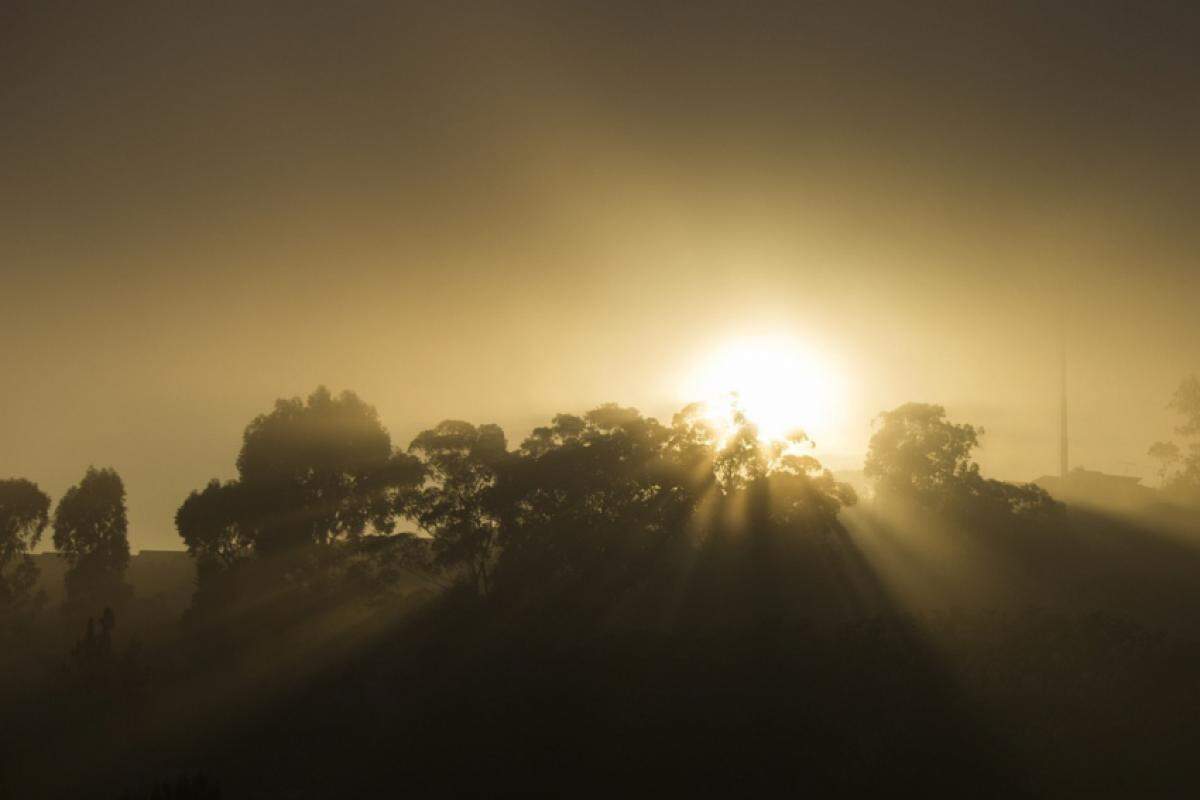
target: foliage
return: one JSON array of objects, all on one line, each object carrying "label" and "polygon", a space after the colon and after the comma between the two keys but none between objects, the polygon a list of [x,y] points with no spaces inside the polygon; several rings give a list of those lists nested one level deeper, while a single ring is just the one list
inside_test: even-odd
[{"label": "foliage", "polygon": [[118,474],[111,468],[99,469],[89,467],[80,483],[67,491],[56,506],[53,523],[53,541],[56,548],[70,565],[66,575],[67,603],[76,607],[99,606],[119,603],[126,599],[130,591],[123,578],[130,561],[124,486]]},{"label": "foliage", "polygon": [[25,606],[32,599],[38,571],[28,553],[36,546],[49,522],[50,498],[33,483],[24,479],[14,478],[0,481],[0,614]]},{"label": "foliage", "polygon": [[[197,609],[228,604],[235,598],[274,591],[279,580],[328,584],[315,572],[342,561],[345,554],[334,545],[356,542],[369,533],[391,533],[395,528],[397,510],[406,507],[407,497],[423,480],[423,467],[415,457],[395,451],[375,409],[348,391],[335,397],[322,386],[305,398],[278,399],[272,412],[255,417],[246,428],[237,461],[238,479],[222,483],[215,479],[187,497],[176,512],[175,525],[189,552],[196,558],[198,572]],[[276,565],[254,564],[255,560],[279,560]]]},{"label": "foliage", "polygon": [[398,533],[391,535],[364,536],[356,542],[348,543],[343,559],[342,572],[345,581],[361,592],[371,601],[382,601],[414,591],[443,590],[447,585],[440,577],[441,572],[429,538],[421,537],[411,533]]},{"label": "foliage", "polygon": [[504,432],[496,425],[475,426],[464,421],[446,420],[435,427],[418,434],[411,443],[409,452],[419,459],[424,469],[425,483],[419,490],[403,497],[397,506],[433,538],[433,553],[439,566],[465,566],[472,584],[481,595],[488,592],[499,547],[499,518],[489,496],[499,473],[508,458]]},{"label": "foliage", "polygon": [[[608,404],[580,416],[558,415],[549,426],[536,428],[509,462],[495,491],[502,517],[503,552],[498,573],[510,593],[546,592],[554,587],[587,586],[596,602],[610,602],[640,587],[672,582],[674,573],[704,545],[703,537],[756,527],[787,537],[836,529],[838,510],[855,499],[849,487],[839,483],[811,457],[792,452],[799,439],[786,443],[762,443],[751,423],[737,416],[732,430],[719,431],[700,406],[690,406],[678,413],[669,428],[633,409]],[[711,523],[705,531],[699,523],[700,508],[707,503]]]},{"label": "foliage", "polygon": [[898,502],[911,504],[928,511],[994,515],[1030,516],[1056,512],[1060,506],[1042,489],[1032,484],[1015,484],[984,478],[972,455],[984,430],[969,424],[956,424],[949,421],[943,406],[920,403],[908,403],[879,415],[879,427],[870,441],[863,474],[874,480],[879,501],[885,504]]},{"label": "foliage", "polygon": [[879,428],[871,439],[863,473],[876,482],[877,492],[883,497],[902,495],[912,499],[922,506],[939,509],[951,494],[964,488],[979,477],[979,466],[971,458],[972,451],[977,447],[983,430],[968,424],[955,424],[948,421],[943,406],[921,403],[907,403],[879,416]]},{"label": "foliage", "polygon": [[503,476],[499,491],[505,524],[505,575],[511,588],[533,582],[549,584],[556,580],[599,579],[598,572],[618,566],[625,570],[637,570],[645,557],[658,549],[666,539],[679,534],[696,498],[669,452],[670,430],[634,410],[609,404],[580,416],[559,414],[550,425],[535,429],[522,445]]},{"label": "foliage", "polygon": [[1183,380],[1176,390],[1169,407],[1183,417],[1184,421],[1177,429],[1178,433],[1185,436],[1200,436],[1200,377],[1193,375]]},{"label": "foliage", "polygon": [[206,563],[214,562],[224,568],[231,567],[239,560],[248,556],[253,547],[254,529],[248,522],[245,506],[245,493],[241,484],[235,481],[223,483],[213,478],[201,492],[192,491],[175,514],[176,527],[188,550],[198,561]]},{"label": "foliage", "polygon": [[[416,793],[501,793],[520,786],[560,790],[586,771],[600,787],[626,788],[645,775],[669,779],[676,790],[747,792],[792,775],[796,792],[859,795],[912,784],[938,796],[1074,796],[1096,784],[1164,788],[1192,767],[1189,718],[1200,651],[1136,624],[1138,618],[1200,626],[1193,609],[1200,558],[1175,538],[1075,510],[1063,514],[1041,490],[985,478],[972,457],[980,431],[950,422],[941,407],[910,404],[885,415],[868,460],[881,502],[844,513],[857,497],[814,458],[803,435],[767,442],[737,410],[727,422],[691,405],[665,423],[612,403],[581,414],[559,414],[510,451],[499,427],[449,420],[415,437],[407,454],[384,453],[373,433],[347,445],[307,416],[309,407],[340,400],[283,401],[287,414],[247,429],[274,431],[254,444],[256,469],[189,494],[175,520],[200,572],[193,608],[224,611],[165,637],[147,652],[116,647],[111,612],[93,622],[67,658],[70,695],[29,693],[19,788],[58,781],[65,789],[28,796],[76,796],[123,785],[167,797],[168,784],[147,786],[147,776],[176,776],[185,764],[248,792],[294,796],[369,796],[397,774]],[[214,796],[216,782],[173,782],[173,796]],[[894,499],[915,503],[921,515],[882,513]],[[64,729],[74,737],[48,753],[41,744]],[[60,776],[50,766],[76,753],[88,753]],[[394,771],[397,741],[405,756],[402,774]],[[350,413],[368,431],[372,414]]]},{"label": "foliage", "polygon": [[254,547],[263,553],[284,552],[297,546],[328,543],[337,539],[360,536],[369,525],[378,531],[392,531],[396,493],[418,482],[421,470],[412,457],[393,452],[389,434],[379,422],[377,412],[349,391],[334,397],[322,386],[303,401],[299,398],[277,401],[273,412],[256,417],[246,428],[237,462],[241,492],[238,516],[253,528]]},{"label": "foliage", "polygon": [[1168,407],[1184,419],[1175,432],[1185,439],[1185,447],[1173,442],[1156,442],[1150,448],[1148,454],[1160,464],[1159,475],[1163,491],[1172,498],[1189,503],[1200,503],[1200,377],[1192,375],[1182,381],[1176,390]]},{"label": "foliage", "polygon": [[[700,502],[715,496],[732,505],[745,505],[742,494],[771,498],[759,506],[771,523],[794,529],[833,529],[839,509],[856,500],[848,486],[838,483],[813,457],[799,453],[803,435],[782,443],[761,443],[753,425],[739,414],[732,429],[720,432],[697,405],[685,409],[667,427],[633,409],[607,404],[580,416],[560,414],[510,452],[500,427],[448,420],[415,436],[406,454],[394,453],[373,409],[349,392],[335,398],[321,388],[306,400],[279,400],[273,413],[257,417],[246,429],[236,482],[213,481],[184,500],[176,515],[176,528],[199,564],[199,597],[233,596],[254,582],[273,581],[252,561],[286,552],[295,554],[289,574],[293,579],[321,583],[313,569],[349,570],[370,586],[381,577],[413,572],[439,585],[439,571],[464,579],[480,597],[490,594],[499,575],[511,586],[542,586],[586,576],[602,581],[635,582],[658,556],[685,540]],[[425,536],[392,536],[398,519],[411,519]],[[328,548],[336,542],[362,543],[362,547],[302,555],[302,546]]]}]

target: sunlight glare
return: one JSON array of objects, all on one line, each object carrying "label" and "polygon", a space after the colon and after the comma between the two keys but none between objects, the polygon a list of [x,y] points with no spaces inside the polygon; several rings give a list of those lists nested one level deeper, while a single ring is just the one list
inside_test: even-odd
[{"label": "sunlight glare", "polygon": [[711,417],[718,423],[727,422],[735,403],[758,428],[760,437],[766,440],[782,440],[798,428],[814,438],[827,428],[837,409],[841,396],[841,382],[835,370],[802,343],[783,336],[738,339],[716,348],[704,359],[688,380],[684,390],[689,398],[706,402]]}]

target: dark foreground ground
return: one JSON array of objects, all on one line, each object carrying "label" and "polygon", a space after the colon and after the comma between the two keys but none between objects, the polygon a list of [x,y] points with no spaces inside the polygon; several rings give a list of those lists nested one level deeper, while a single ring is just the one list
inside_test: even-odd
[{"label": "dark foreground ground", "polygon": [[787,543],[740,541],[715,545],[675,573],[615,587],[580,585],[507,602],[481,601],[464,591],[416,591],[372,602],[321,602],[284,593],[207,626],[173,624],[140,631],[136,611],[119,620],[111,652],[89,660],[70,652],[79,635],[45,621],[6,643],[1,797],[370,797],[402,795],[659,792],[740,795],[919,794],[956,797],[1187,796],[1200,786],[1200,625],[1200,552],[1184,526],[1154,528],[1077,513],[1061,535],[1016,531],[1007,539],[930,530],[899,540],[876,520],[850,517],[846,537]]}]

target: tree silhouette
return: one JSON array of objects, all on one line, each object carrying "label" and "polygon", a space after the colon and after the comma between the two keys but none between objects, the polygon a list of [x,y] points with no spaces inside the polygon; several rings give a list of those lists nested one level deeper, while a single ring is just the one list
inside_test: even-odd
[{"label": "tree silhouette", "polygon": [[238,481],[221,482],[213,478],[201,492],[191,492],[175,514],[176,527],[189,552],[196,561],[197,583],[192,612],[196,613],[199,609],[229,603],[239,590],[240,569],[254,554],[254,521],[246,507],[246,492]]},{"label": "tree silhouette", "polygon": [[325,544],[362,535],[369,528],[384,533],[393,531],[397,495],[414,487],[421,480],[421,467],[415,458],[392,450],[390,437],[374,409],[349,391],[334,397],[322,386],[306,398],[279,399],[272,412],[256,417],[246,428],[237,462],[239,480],[228,482],[212,481],[200,492],[193,491],[176,512],[176,525],[190,552],[200,561],[227,567],[251,554],[268,555],[291,551],[306,545]]},{"label": "tree silhouette", "polygon": [[[390,436],[379,420],[376,410],[348,391],[335,397],[322,386],[305,398],[278,399],[272,412],[255,417],[246,428],[237,462],[238,480],[223,482],[213,479],[200,491],[192,491],[177,510],[175,521],[178,532],[197,563],[197,588],[191,615],[235,607],[239,598],[251,599],[279,590],[281,581],[323,591],[343,592],[348,581],[360,579],[360,590],[379,595],[378,576],[396,574],[400,561],[420,562],[411,555],[421,548],[384,547],[378,538],[394,532],[397,517],[423,479],[423,465],[413,456],[393,450]],[[365,563],[373,559],[389,561],[386,566]],[[276,606],[287,607],[288,602],[279,597]]]},{"label": "tree silhouette", "polygon": [[1184,423],[1177,428],[1179,433],[1186,436],[1200,436],[1200,377],[1192,375],[1182,381],[1175,393],[1169,407],[1184,417]]},{"label": "tree silhouette", "polygon": [[128,597],[131,591],[124,581],[124,574],[130,562],[124,487],[118,474],[112,468],[98,469],[90,466],[80,483],[67,491],[56,506],[53,524],[53,541],[56,548],[69,564],[65,579],[68,605],[78,608],[118,604]]},{"label": "tree silhouette", "polygon": [[496,482],[497,472],[509,457],[504,432],[496,425],[475,426],[463,421],[447,420],[415,436],[408,450],[420,460],[425,472],[425,485],[418,491],[404,497],[398,506],[433,538],[433,553],[439,564],[447,566],[461,566],[466,569],[471,583],[479,594],[487,594],[499,547],[499,519],[491,499],[491,491]]},{"label": "tree silhouette", "polygon": [[680,471],[668,460],[669,429],[633,409],[607,404],[580,416],[561,414],[549,426],[537,428],[523,444],[504,475],[498,490],[505,510],[505,571],[510,585],[528,584],[533,574],[539,582],[588,580],[598,585],[635,574],[664,541],[679,533],[696,496],[683,488]]},{"label": "tree silhouette", "polygon": [[1182,451],[1176,443],[1160,441],[1153,443],[1146,454],[1159,463],[1158,477],[1165,488],[1174,476],[1175,471],[1183,458]]},{"label": "tree silhouette", "polygon": [[979,466],[971,458],[972,451],[977,447],[983,430],[968,424],[955,424],[948,421],[943,406],[921,403],[907,403],[879,416],[880,426],[871,439],[863,473],[875,481],[880,500],[902,497],[913,500],[920,506],[937,509],[943,508],[951,496],[960,491],[979,477]]},{"label": "tree silhouette", "polygon": [[263,554],[282,552],[307,544],[321,544],[361,535],[368,526],[389,533],[394,527],[395,494],[411,487],[421,478],[420,465],[410,456],[393,452],[389,434],[379,421],[376,410],[348,391],[334,398],[325,387],[320,387],[305,400],[298,398],[277,401],[273,412],[256,417],[246,429],[237,462],[242,495],[238,515],[252,526],[254,549]]},{"label": "tree silhouette", "polygon": [[1176,433],[1188,440],[1185,449],[1174,442],[1155,442],[1147,453],[1160,464],[1159,474],[1164,492],[1176,499],[1191,503],[1200,502],[1200,378],[1192,375],[1182,381],[1167,407],[1183,417],[1183,422],[1176,429]]},{"label": "tree silhouette", "polygon": [[1029,515],[1055,511],[1059,506],[1044,490],[1034,484],[1012,484],[983,477],[972,455],[984,430],[969,424],[956,424],[949,421],[942,405],[908,403],[880,415],[880,426],[870,441],[863,474],[875,481],[878,501],[885,503],[903,502],[931,511]]},{"label": "tree silhouette", "polygon": [[700,442],[711,451],[712,469],[720,486],[729,494],[746,491],[769,502],[758,511],[769,515],[773,523],[786,526],[801,523],[805,529],[826,528],[833,524],[840,508],[857,503],[857,496],[850,485],[835,480],[816,458],[802,451],[813,443],[802,430],[794,430],[782,440],[762,440],[756,427],[735,402],[731,418],[732,427],[721,441],[710,426],[703,423],[703,411],[694,405],[687,408],[675,418],[676,442]]},{"label": "tree silhouette", "polygon": [[223,483],[213,478],[201,492],[191,492],[174,516],[176,527],[188,550],[202,564],[214,563],[223,568],[228,568],[252,553],[255,532],[247,517],[245,506],[245,493],[241,484],[235,481]]},{"label": "tree silhouette", "polygon": [[24,479],[14,478],[0,481],[0,614],[26,605],[31,598],[38,574],[37,568],[28,553],[39,541],[49,521],[50,498],[33,483]]},{"label": "tree silhouette", "polygon": [[700,405],[689,406],[675,416],[669,428],[631,408],[608,404],[580,416],[559,414],[549,426],[535,429],[504,469],[493,493],[502,518],[501,537],[503,548],[496,577],[507,591],[529,594],[531,587],[588,586],[593,600],[602,604],[637,586],[666,581],[701,543],[692,536],[699,506],[708,499],[718,510],[719,525],[769,536],[833,530],[841,506],[855,501],[850,487],[837,482],[814,458],[796,452],[804,437],[781,443],[762,442],[752,424],[736,415],[733,430],[719,431]]}]

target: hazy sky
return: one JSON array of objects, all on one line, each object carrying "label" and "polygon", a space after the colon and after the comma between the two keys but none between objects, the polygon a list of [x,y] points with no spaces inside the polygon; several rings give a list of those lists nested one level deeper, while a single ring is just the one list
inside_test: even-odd
[{"label": "hazy sky", "polygon": [[91,464],[115,466],[127,482],[133,548],[179,547],[171,516],[188,491],[214,476],[231,477],[243,426],[280,396],[351,387],[377,407],[398,445],[444,417],[502,423],[514,443],[549,416],[614,400],[666,418],[683,403],[684,377],[720,343],[743,334],[797,335],[845,376],[844,411],[818,437],[822,455],[835,468],[860,465],[873,415],[908,399],[944,403],[956,419],[986,426],[982,463],[997,477],[1028,479],[1056,469],[1058,323],[1065,320],[1070,365],[1073,463],[1149,476],[1145,447],[1171,432],[1165,404],[1181,376],[1200,368],[1200,46],[1200,21],[1189,3],[1000,3],[963,15],[964,4],[656,3],[298,3],[0,4],[0,476],[24,475],[56,497]]}]

